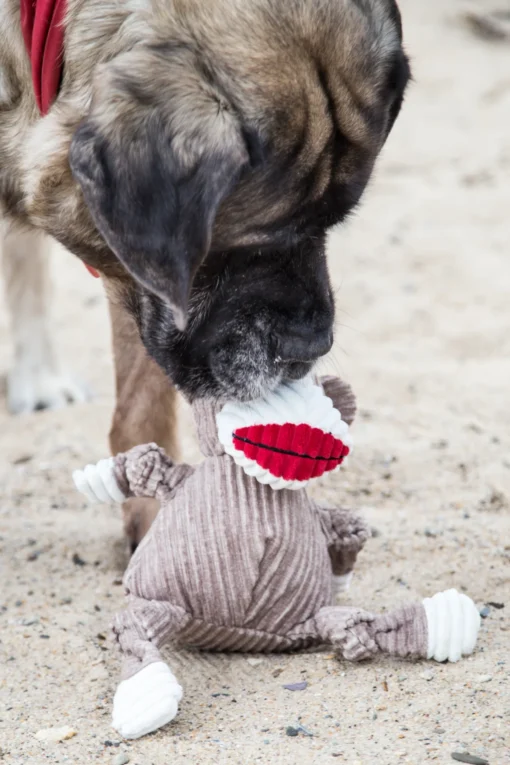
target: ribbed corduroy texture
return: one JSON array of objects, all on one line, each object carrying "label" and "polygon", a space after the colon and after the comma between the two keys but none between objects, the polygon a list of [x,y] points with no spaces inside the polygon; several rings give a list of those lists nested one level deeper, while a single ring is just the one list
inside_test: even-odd
[{"label": "ribbed corduroy texture", "polygon": [[[133,556],[124,579],[129,607],[115,618],[113,628],[124,657],[124,678],[159,658],[158,646],[168,640],[209,650],[254,651],[278,651],[330,643],[347,659],[361,659],[381,651],[403,655],[426,655],[427,635],[424,609],[420,604],[385,616],[375,616],[359,609],[331,607],[331,573],[348,574],[369,534],[364,522],[348,510],[317,507],[304,491],[275,491],[247,476],[223,450],[216,436],[215,413],[218,405],[200,400],[193,408],[205,461],[195,468],[173,464],[154,443],[136,448],[114,460],[117,482],[126,494],[157,497],[163,505],[152,528]],[[343,403],[333,401],[341,409]]]}]

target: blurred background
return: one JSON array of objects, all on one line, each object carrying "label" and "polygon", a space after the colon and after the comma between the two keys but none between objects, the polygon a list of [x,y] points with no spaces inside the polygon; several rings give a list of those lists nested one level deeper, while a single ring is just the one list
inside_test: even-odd
[{"label": "blurred background", "polygon": [[[354,430],[355,452],[348,469],[315,490],[324,499],[352,504],[364,512],[376,532],[360,562],[348,601],[372,609],[453,586],[467,591],[486,611],[479,652],[469,661],[450,667],[435,667],[433,678],[423,679],[423,667],[331,667],[322,656],[270,657],[255,668],[242,657],[190,657],[175,651],[171,662],[189,690],[176,728],[114,751],[109,744],[110,695],[116,680],[117,658],[105,638],[112,611],[122,603],[120,580],[126,560],[119,508],[89,508],[72,489],[71,470],[108,454],[107,437],[114,400],[109,325],[101,286],[67,252],[55,251],[54,327],[61,355],[92,392],[91,402],[63,410],[13,418],[6,411],[4,389],[0,398],[0,498],[1,592],[0,736],[5,756],[16,762],[108,762],[120,750],[134,762],[166,764],[169,750],[182,762],[238,762],[233,753],[242,751],[246,762],[296,763],[296,743],[281,732],[299,716],[316,735],[299,739],[301,761],[379,763],[450,761],[450,750],[467,748],[496,765],[509,762],[510,662],[510,4],[485,0],[401,0],[406,45],[414,75],[404,107],[381,157],[372,182],[355,217],[330,236],[330,267],[337,294],[337,343],[322,368],[343,375],[355,388],[361,410]],[[78,734],[56,750],[33,739],[37,729],[70,724]],[[306,677],[317,692],[305,698],[283,692],[273,673],[277,667],[291,680]],[[0,375],[7,371],[12,353],[6,315],[0,309]],[[185,408],[182,427],[188,458],[198,458]],[[212,690],[228,686],[238,704],[210,703]],[[351,713],[350,728],[334,721]]]}]

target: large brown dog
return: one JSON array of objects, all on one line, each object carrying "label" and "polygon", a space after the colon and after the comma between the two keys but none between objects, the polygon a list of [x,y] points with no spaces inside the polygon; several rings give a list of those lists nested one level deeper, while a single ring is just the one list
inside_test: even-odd
[{"label": "large brown dog", "polygon": [[[102,273],[111,308],[118,398],[110,440],[114,452],[153,439],[174,454],[174,382],[190,398],[206,394],[237,398],[254,397],[286,378],[301,378],[331,346],[334,309],[325,256],[326,228],[342,221],[360,199],[376,159],[400,108],[410,69],[402,49],[400,17],[394,0],[105,0],[69,0],[65,27],[64,74],[59,95],[46,117],[40,118],[34,97],[29,63],[20,28],[19,0],[0,1],[0,201],[7,223],[3,247],[17,358],[9,380],[9,400],[12,411],[23,411],[81,397],[79,389],[60,374],[46,326],[48,234]],[[129,530],[135,542],[143,533],[148,521],[134,512]]]}]

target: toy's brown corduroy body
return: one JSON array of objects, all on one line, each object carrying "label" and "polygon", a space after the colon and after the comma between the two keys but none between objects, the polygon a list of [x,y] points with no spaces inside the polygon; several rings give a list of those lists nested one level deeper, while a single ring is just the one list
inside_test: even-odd
[{"label": "toy's brown corduroy body", "polygon": [[[115,459],[115,477],[125,495],[157,497],[162,507],[153,527],[136,552],[124,577],[128,608],[116,616],[113,627],[124,658],[125,679],[149,664],[161,660],[158,647],[168,639],[207,650],[257,651],[282,651],[330,642],[347,659],[362,659],[383,651],[403,656],[426,656],[427,632],[425,611],[421,602],[378,617],[360,609],[332,606],[332,574],[343,575],[352,570],[356,557],[369,535],[365,522],[347,510],[322,508],[312,501],[304,489],[275,491],[246,475],[223,450],[216,435],[215,404],[201,401],[193,405],[204,461],[197,467],[173,464],[155,444],[137,447]],[[354,399],[349,387],[330,377],[322,382],[326,391],[347,422],[354,416]]]}]

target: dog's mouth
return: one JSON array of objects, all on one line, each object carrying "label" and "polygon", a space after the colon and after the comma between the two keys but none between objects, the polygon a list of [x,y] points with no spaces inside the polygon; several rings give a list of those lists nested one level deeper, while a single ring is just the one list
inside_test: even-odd
[{"label": "dog's mouth", "polygon": [[196,277],[189,303],[189,320],[185,332],[177,332],[170,307],[154,295],[145,292],[139,304],[139,313],[143,340],[149,352],[170,378],[190,400],[205,396],[243,401],[257,398],[275,389],[280,383],[299,380],[309,374],[317,360],[330,350],[331,345],[334,305],[323,253],[309,254],[310,262],[305,269],[306,259],[300,251],[293,257],[237,257],[224,255],[217,263],[208,261]]},{"label": "dog's mouth", "polygon": [[291,381],[303,379],[305,377],[310,373],[314,366],[313,362],[290,362],[282,365],[282,381]]}]

